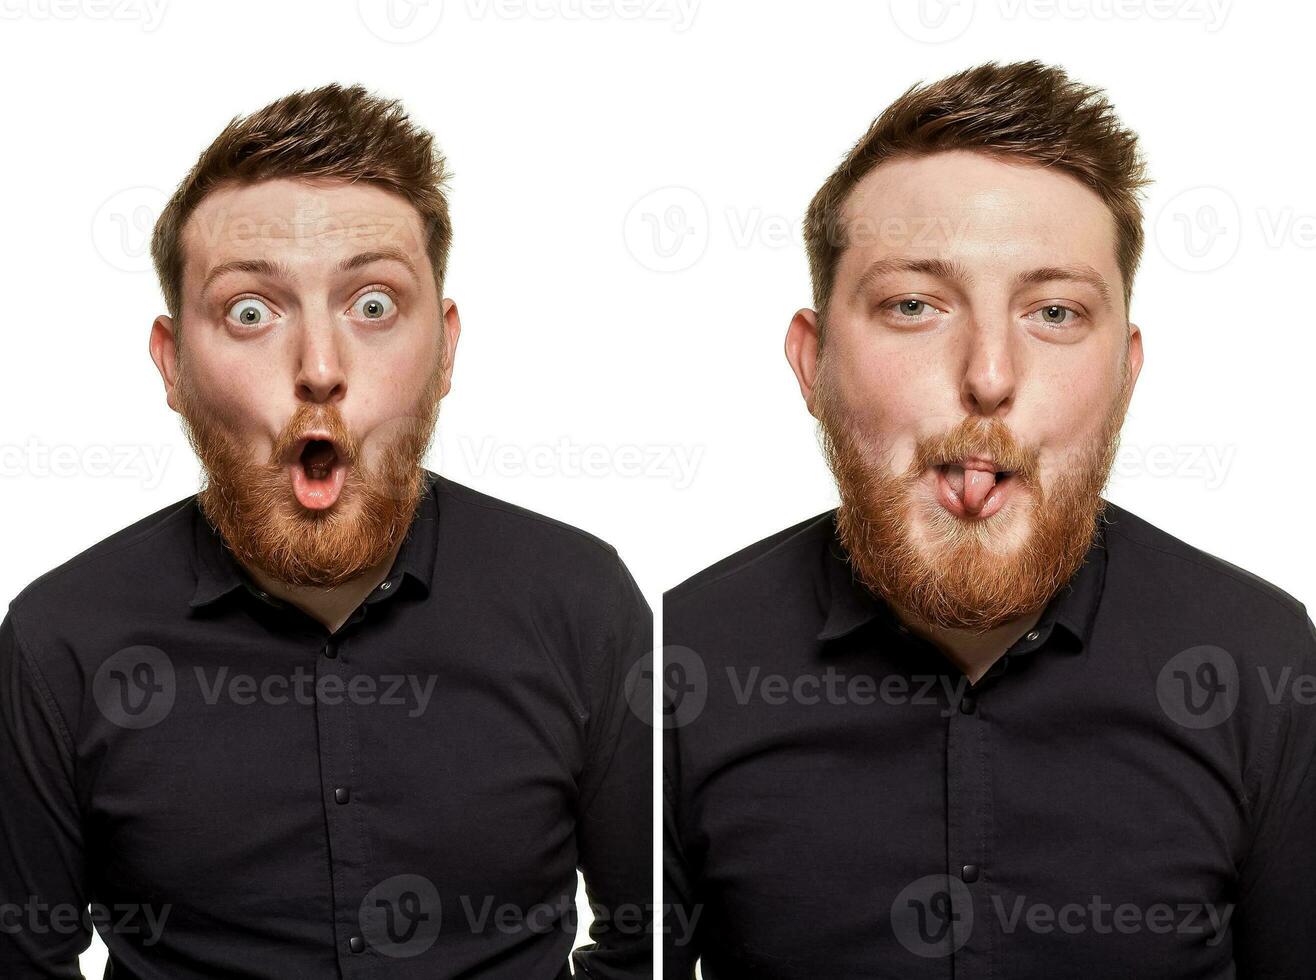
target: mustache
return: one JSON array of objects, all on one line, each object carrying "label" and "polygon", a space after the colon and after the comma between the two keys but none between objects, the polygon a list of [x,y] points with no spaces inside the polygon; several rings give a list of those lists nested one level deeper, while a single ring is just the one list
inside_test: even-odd
[{"label": "mustache", "polygon": [[913,479],[921,476],[928,468],[942,465],[948,462],[974,457],[990,459],[999,471],[1010,471],[1025,484],[1036,485],[1040,466],[1040,450],[1026,445],[1016,438],[1001,419],[965,417],[950,430],[942,434],[918,440],[908,476]]},{"label": "mustache", "polygon": [[314,405],[305,402],[294,413],[281,431],[272,448],[269,462],[272,467],[279,467],[293,455],[294,451],[308,432],[315,432],[327,437],[333,443],[339,459],[349,465],[356,465],[360,458],[360,447],[346,423],[339,409],[334,404]]}]

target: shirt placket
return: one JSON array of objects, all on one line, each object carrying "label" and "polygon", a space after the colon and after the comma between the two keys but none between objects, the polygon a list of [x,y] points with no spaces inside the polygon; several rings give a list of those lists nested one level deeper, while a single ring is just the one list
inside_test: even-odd
[{"label": "shirt placket", "polygon": [[359,774],[359,743],[348,689],[352,674],[348,650],[349,640],[365,616],[368,604],[383,597],[396,583],[391,579],[382,584],[333,635],[302,611],[293,611],[288,604],[248,584],[247,591],[268,606],[303,621],[303,630],[316,637],[314,689],[312,693],[316,725],[319,779],[326,830],[336,956],[342,977],[366,977],[372,975],[359,907],[367,888],[364,881],[368,865],[366,832],[354,802],[354,784]]},{"label": "shirt placket", "polygon": [[350,708],[347,698],[327,696],[325,683],[337,683],[338,690],[346,692],[349,677],[346,638],[335,635],[323,639],[316,665],[316,688],[315,707],[320,765],[320,785],[326,821],[328,850],[334,907],[336,945],[340,966],[344,976],[364,976],[362,961],[365,945],[352,898],[360,892],[359,880],[363,867],[360,835],[356,832],[352,800],[356,751]]},{"label": "shirt placket", "polygon": [[[354,669],[351,651],[360,645],[359,628],[369,605],[386,598],[398,582],[392,579],[382,583],[335,634],[320,636],[317,659],[315,708],[320,766],[320,787],[326,822],[329,865],[332,885],[336,953],[342,976],[362,978],[375,975],[362,921],[361,904],[370,888],[370,859],[368,837],[356,797],[357,784],[363,773],[359,738],[349,688]],[[324,683],[336,684],[331,694],[322,694]]]},{"label": "shirt placket", "polygon": [[989,848],[992,837],[991,752],[981,704],[983,692],[980,686],[963,689],[956,703],[948,703],[946,744],[946,877],[952,915],[950,930],[953,976],[958,980],[991,978],[993,939],[986,894],[991,865]]},{"label": "shirt placket", "polygon": [[[999,919],[991,900],[995,809],[992,791],[994,757],[989,712],[984,713],[984,704],[990,706],[992,693],[1016,657],[1032,653],[1045,644],[1053,626],[1049,618],[1020,639],[988,669],[975,685],[964,687],[957,704],[949,704],[946,747],[947,820],[947,880],[953,912],[952,935],[953,977],[957,980],[986,980],[998,976],[996,953],[1001,938]],[[962,674],[959,683],[968,684]]]}]

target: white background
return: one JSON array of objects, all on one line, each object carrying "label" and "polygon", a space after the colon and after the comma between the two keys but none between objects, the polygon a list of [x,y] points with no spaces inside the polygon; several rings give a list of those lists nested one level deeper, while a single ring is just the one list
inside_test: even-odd
[{"label": "white background", "polygon": [[[150,322],[164,308],[146,251],[154,215],[186,170],[227,121],[292,90],[340,80],[401,99],[450,156],[455,239],[447,292],[458,301],[464,323],[453,394],[444,404],[430,466],[466,484],[583,527],[616,544],[657,610],[661,591],[729,552],[834,505],[832,486],[780,346],[792,312],[810,301],[799,223],[810,196],[877,112],[908,86],[986,60],[1044,59],[1106,89],[1124,120],[1141,133],[1155,182],[1147,201],[1148,247],[1133,301],[1147,356],[1108,497],[1188,542],[1261,575],[1310,604],[1316,595],[1311,514],[1314,333],[1308,294],[1316,267],[1316,181],[1312,181],[1311,53],[1316,21],[1311,5],[1207,0],[1005,0],[794,4],[743,0],[393,0],[313,4],[147,0],[0,0],[4,215],[0,254],[7,296],[0,353],[0,595],[6,602],[35,577],[119,528],[197,490],[199,473],[146,352]],[[105,961],[98,940],[83,968],[97,977]]]}]

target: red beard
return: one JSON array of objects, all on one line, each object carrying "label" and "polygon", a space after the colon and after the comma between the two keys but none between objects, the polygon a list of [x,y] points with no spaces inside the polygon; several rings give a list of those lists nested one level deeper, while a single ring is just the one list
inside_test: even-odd
[{"label": "red beard", "polygon": [[[442,371],[435,371],[411,414],[398,421],[397,430],[373,470],[363,471],[360,451],[335,404],[301,404],[276,441],[269,464],[252,462],[210,410],[199,403],[181,378],[176,390],[185,432],[205,471],[207,480],[197,499],[202,510],[243,565],[258,568],[280,582],[298,586],[338,587],[383,561],[408,530],[423,489],[422,461],[437,420]],[[294,496],[286,464],[281,462],[307,428],[323,428],[332,437],[348,469],[339,502],[324,511],[303,509]]]},{"label": "red beard", "polygon": [[[1041,608],[1076,573],[1089,549],[1106,502],[1100,497],[1116,456],[1129,386],[1128,375],[1095,444],[1076,456],[1071,467],[1056,474],[1045,491],[1039,478],[1038,453],[1021,448],[999,418],[968,417],[944,435],[919,440],[911,467],[902,475],[890,475],[879,452],[870,451],[852,414],[847,411],[820,371],[815,389],[825,455],[837,483],[841,501],[837,516],[838,532],[858,579],[875,593],[929,626],[983,633]],[[1025,527],[1016,516],[1013,529],[1001,523],[1006,511],[984,521],[966,521],[945,511],[925,489],[929,466],[938,461],[975,455],[988,456],[1014,471],[1018,483],[1005,507],[1029,506]]]}]

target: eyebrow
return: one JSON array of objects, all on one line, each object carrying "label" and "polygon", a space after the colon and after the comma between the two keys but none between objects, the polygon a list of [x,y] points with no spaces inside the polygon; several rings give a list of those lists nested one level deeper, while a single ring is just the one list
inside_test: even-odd
[{"label": "eyebrow", "polygon": [[[208,273],[202,287],[203,292],[208,289],[214,281],[227,274],[240,272],[295,281],[297,277],[285,263],[277,260],[255,259],[238,259],[219,264]],[[405,266],[414,278],[418,278],[414,263],[402,249],[390,245],[359,253],[342,261],[336,271],[341,272],[350,271],[378,261],[395,261]]]},{"label": "eyebrow", "polygon": [[[855,292],[862,292],[884,276],[900,272],[916,272],[965,285],[971,285],[974,279],[965,266],[955,261],[936,258],[922,259],[894,257],[876,260],[860,275]],[[1110,307],[1112,290],[1107,280],[1088,264],[1046,266],[1028,270],[1017,275],[1013,282],[1013,288],[1059,281],[1081,282],[1095,288],[1106,306]]]},{"label": "eyebrow", "polygon": [[973,278],[965,266],[955,261],[936,258],[918,259],[892,257],[877,260],[870,264],[859,278],[856,287],[857,293],[865,290],[877,281],[890,274],[904,272],[923,273],[935,278],[943,279],[967,285],[972,283]]},{"label": "eyebrow", "polygon": [[1081,282],[1095,288],[1106,307],[1111,305],[1111,288],[1107,280],[1094,269],[1085,264],[1042,267],[1025,272],[1016,277],[1014,284],[1016,288],[1028,285],[1038,285],[1053,281]]}]

